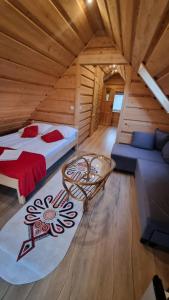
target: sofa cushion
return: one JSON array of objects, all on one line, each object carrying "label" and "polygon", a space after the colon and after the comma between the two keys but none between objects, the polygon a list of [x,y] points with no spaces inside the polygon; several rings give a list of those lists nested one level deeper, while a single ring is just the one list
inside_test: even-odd
[{"label": "sofa cushion", "polygon": [[163,158],[165,161],[165,162],[169,163],[169,140],[164,146],[162,150],[162,154]]},{"label": "sofa cushion", "polygon": [[152,151],[134,147],[130,145],[126,144],[115,144],[113,147],[112,151],[111,156],[116,162],[116,169],[129,172],[134,172],[136,167],[137,159],[141,159],[148,160],[165,164],[160,152],[156,150],[152,150]]},{"label": "sofa cushion", "polygon": [[137,162],[136,170],[135,174],[136,178],[136,188],[138,197],[140,217],[141,220],[142,230],[144,230],[149,219],[163,223],[169,223],[169,200],[168,202],[169,196],[169,166],[166,164],[161,164],[156,162],[139,159]]},{"label": "sofa cushion", "polygon": [[167,142],[168,140],[169,142],[169,132],[162,131],[158,129],[156,129],[155,134],[155,148],[158,150],[162,150],[162,149]]},{"label": "sofa cushion", "polygon": [[155,134],[153,133],[137,132],[133,132],[131,145],[134,147],[142,148],[143,149],[152,150],[154,149],[155,141]]}]

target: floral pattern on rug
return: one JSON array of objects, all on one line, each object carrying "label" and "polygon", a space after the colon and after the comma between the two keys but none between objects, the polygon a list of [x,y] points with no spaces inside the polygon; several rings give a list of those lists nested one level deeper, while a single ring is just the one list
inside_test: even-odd
[{"label": "floral pattern on rug", "polygon": [[56,238],[61,234],[63,234],[65,230],[70,228],[75,225],[74,219],[77,217],[78,213],[73,210],[74,206],[73,202],[69,201],[68,195],[65,190],[62,190],[54,197],[50,195],[46,196],[43,200],[41,199],[36,199],[33,205],[29,205],[26,209],[27,213],[25,216],[24,224],[28,226],[29,239],[25,240],[22,244],[17,260],[18,261],[27,254],[35,248],[37,241],[50,235]]}]

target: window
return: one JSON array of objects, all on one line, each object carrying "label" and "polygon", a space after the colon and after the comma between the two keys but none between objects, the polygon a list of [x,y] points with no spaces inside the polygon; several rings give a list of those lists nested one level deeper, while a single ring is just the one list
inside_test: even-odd
[{"label": "window", "polygon": [[123,102],[124,94],[115,94],[114,99],[112,110],[114,112],[120,112],[121,111]]}]

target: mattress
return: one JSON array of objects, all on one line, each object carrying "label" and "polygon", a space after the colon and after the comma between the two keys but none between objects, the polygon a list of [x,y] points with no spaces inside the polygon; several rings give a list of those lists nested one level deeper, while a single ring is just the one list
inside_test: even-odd
[{"label": "mattress", "polygon": [[26,147],[22,147],[23,150],[34,153],[41,154],[45,157],[46,161],[46,168],[48,169],[70,149],[76,144],[76,141],[77,139],[75,135],[72,135],[72,136],[66,139],[61,140],[56,142],[48,143],[44,142],[41,138],[39,138],[33,141],[34,142],[26,145],[24,146]]},{"label": "mattress", "polygon": [[24,151],[32,152],[34,153],[41,154],[45,157],[46,161],[46,166],[47,170],[49,168],[68,151],[76,144],[77,140],[77,129],[62,125],[57,125],[59,126],[53,126],[53,129],[58,129],[56,128],[66,131],[63,133],[69,133],[68,136],[70,137],[65,138],[62,140],[56,142],[48,143],[44,142],[39,135],[37,137],[31,138],[21,138],[21,133],[18,132],[10,134],[0,137],[0,146],[6,147],[10,147],[16,149],[20,149]]}]

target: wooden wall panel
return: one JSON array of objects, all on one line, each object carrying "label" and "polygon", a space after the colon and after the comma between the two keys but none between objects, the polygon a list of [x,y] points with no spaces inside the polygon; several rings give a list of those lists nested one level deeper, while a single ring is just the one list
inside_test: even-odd
[{"label": "wooden wall panel", "polygon": [[88,103],[92,103],[93,98],[92,95],[80,95],[80,103],[83,104]]},{"label": "wooden wall panel", "polygon": [[79,143],[81,143],[86,137],[90,135],[91,119],[92,116],[93,102],[94,85],[95,81],[95,68],[91,66],[79,66],[79,85],[80,83],[79,90],[79,111],[77,112],[79,115],[79,120],[78,124],[79,130]]},{"label": "wooden wall panel", "polygon": [[0,104],[1,108],[0,113],[0,135],[17,129],[21,127],[27,123],[30,119],[32,114],[41,101],[45,98],[47,94],[51,92],[54,88],[57,78],[52,76],[22,65],[9,61],[5,59],[0,59]]},{"label": "wooden wall panel", "polygon": [[73,115],[63,114],[55,112],[43,112],[36,110],[31,117],[34,120],[48,122],[64,124],[67,124],[72,125],[74,122],[74,117]]},{"label": "wooden wall panel", "polygon": [[74,125],[75,106],[76,84],[76,66],[72,65],[57,82],[54,89],[52,91],[40,104],[36,109],[36,110],[32,115],[32,119],[46,121],[51,121],[57,123],[69,124]]},{"label": "wooden wall panel", "polygon": [[57,78],[46,74],[24,66],[17,63],[11,62],[4,59],[0,58],[0,77],[16,80],[24,82],[27,82],[42,85],[46,86],[53,87],[56,83]]},{"label": "wooden wall panel", "polygon": [[81,121],[83,121],[91,117],[91,111],[87,111],[89,112],[83,112],[79,114],[79,125],[81,125]]},{"label": "wooden wall panel", "polygon": [[78,69],[77,80],[78,84],[76,100],[76,105],[77,107],[76,112],[77,116],[76,118],[77,122],[77,126],[79,129],[79,144],[88,136],[93,133],[93,131],[97,129],[99,117],[99,106],[101,101],[99,97],[102,89],[103,79],[103,71],[98,67],[94,67],[90,65],[80,66],[79,64]]},{"label": "wooden wall panel", "polygon": [[127,82],[125,89],[125,98],[122,112],[121,113],[120,121],[118,129],[117,141],[121,143],[130,143],[131,141],[133,131],[153,132],[156,128],[160,128],[162,130],[169,130],[169,116],[160,105],[154,97],[150,93],[148,89],[141,80],[135,82],[135,75],[130,69],[128,73]]},{"label": "wooden wall panel", "polygon": [[81,95],[85,95],[90,96],[88,95],[93,95],[93,88],[91,88],[87,87],[82,84],[81,87]]},{"label": "wooden wall panel", "polygon": [[95,76],[93,72],[92,72],[86,67],[84,68],[82,68],[81,71],[81,75],[84,76],[89,79],[94,80]]},{"label": "wooden wall panel", "polygon": [[101,108],[101,104],[103,92],[103,71],[98,67],[96,67],[95,78],[94,92],[93,99],[92,119],[91,122],[90,134],[91,134],[98,128],[100,115]]}]

